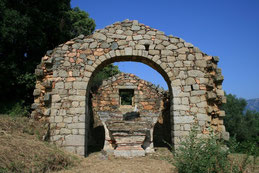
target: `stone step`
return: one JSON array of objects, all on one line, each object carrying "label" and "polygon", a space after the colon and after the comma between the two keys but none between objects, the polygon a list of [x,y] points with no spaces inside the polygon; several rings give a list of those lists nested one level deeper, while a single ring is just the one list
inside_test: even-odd
[{"label": "stone step", "polygon": [[140,147],[141,149],[141,145],[144,143],[145,137],[146,136],[133,136],[129,137],[114,137],[117,145],[118,147],[122,146],[135,147]]},{"label": "stone step", "polygon": [[130,146],[126,145],[128,146],[119,146],[115,149],[118,150],[141,150],[142,152],[143,149],[140,145],[136,146]]},{"label": "stone step", "polygon": [[115,150],[114,153],[115,157],[138,157],[145,156],[145,152],[142,148],[142,150]]},{"label": "stone step", "polygon": [[127,137],[128,135],[128,137],[135,136],[146,136],[146,133],[138,132],[128,133],[124,132],[120,132],[114,131],[116,132],[112,132],[113,137],[114,136],[123,137],[123,136]]}]

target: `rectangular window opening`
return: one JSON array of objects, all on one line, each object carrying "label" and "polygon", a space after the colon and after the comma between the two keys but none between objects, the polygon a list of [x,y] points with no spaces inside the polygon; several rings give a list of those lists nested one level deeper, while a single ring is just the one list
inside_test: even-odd
[{"label": "rectangular window opening", "polygon": [[120,100],[120,105],[133,105],[134,89],[121,89],[119,90]]}]

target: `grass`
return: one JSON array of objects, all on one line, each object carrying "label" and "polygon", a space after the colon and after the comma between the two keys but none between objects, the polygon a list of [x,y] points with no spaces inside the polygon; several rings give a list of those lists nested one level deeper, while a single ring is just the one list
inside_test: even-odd
[{"label": "grass", "polygon": [[45,133],[46,127],[44,123],[38,122],[34,122],[30,119],[25,117],[12,117],[4,115],[0,115],[0,173],[11,172],[47,172],[61,170],[69,167],[74,166],[79,157],[67,153],[59,149],[55,146],[41,140]]},{"label": "grass", "polygon": [[78,166],[71,168],[73,169],[63,170],[58,173],[75,173],[73,172],[82,173],[88,172],[91,173],[104,173],[102,172],[109,173],[176,173],[174,170],[174,166],[169,163],[166,161],[161,159],[160,156],[168,155],[172,155],[168,149],[166,149],[161,152],[161,150],[155,153],[149,154],[144,157],[123,158],[119,157],[115,157],[114,155],[110,154],[105,154],[102,152],[96,152],[91,154],[87,157],[82,160]]}]

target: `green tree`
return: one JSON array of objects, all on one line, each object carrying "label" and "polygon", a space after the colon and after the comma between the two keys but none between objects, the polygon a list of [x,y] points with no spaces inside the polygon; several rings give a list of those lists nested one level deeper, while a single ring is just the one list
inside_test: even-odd
[{"label": "green tree", "polygon": [[91,89],[93,92],[96,91],[97,88],[101,85],[103,80],[115,75],[121,72],[120,71],[118,68],[118,66],[111,64],[110,64],[108,65],[103,68],[94,76],[92,84],[92,88]]},{"label": "green tree", "polygon": [[239,98],[238,99],[235,95],[229,94],[225,96],[227,96],[227,103],[223,105],[223,109],[226,113],[226,115],[224,119],[224,123],[231,136],[237,135],[236,136],[238,141],[243,141],[247,132],[246,133],[246,129],[244,127],[244,122],[243,113],[245,108],[247,104],[245,99]]},{"label": "green tree", "polygon": [[89,17],[88,13],[85,12],[80,10],[78,7],[76,7],[73,9],[68,11],[67,14],[69,17],[68,19],[68,23],[70,23],[72,27],[70,29],[70,35],[73,37],[81,34],[88,35],[92,33],[92,32],[95,28],[95,21],[90,18]]},{"label": "green tree", "polygon": [[95,23],[93,19],[91,19],[87,13],[77,8],[72,9],[70,5],[70,0],[61,0],[57,1],[47,0],[42,1],[28,0],[23,1],[17,0],[0,0],[0,84],[0,101],[1,99],[0,113],[4,113],[9,108],[5,105],[13,105],[17,102],[23,102],[29,106],[33,100],[32,93],[35,84],[34,69],[40,62],[41,58],[45,53],[48,50],[52,49],[58,45],[80,34],[88,35],[94,31]]},{"label": "green tree", "polygon": [[245,108],[247,104],[246,100],[242,98],[238,98],[234,95],[230,94],[227,95],[227,103],[222,106],[222,109],[226,111],[226,115],[224,119],[224,123],[226,127],[226,130],[230,133],[230,137],[235,138],[240,144],[239,148],[236,150],[239,152],[245,152],[250,149],[254,144],[257,148],[256,153],[258,153],[259,137],[259,113],[254,111],[248,110],[245,113]]}]

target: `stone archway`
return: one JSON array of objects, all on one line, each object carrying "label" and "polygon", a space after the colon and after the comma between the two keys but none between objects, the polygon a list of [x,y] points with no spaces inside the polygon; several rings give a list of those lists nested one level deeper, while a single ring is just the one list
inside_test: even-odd
[{"label": "stone archway", "polygon": [[49,121],[50,141],[70,151],[81,155],[85,155],[87,127],[88,116],[84,116],[87,112],[87,88],[92,75],[107,62],[111,62],[122,59],[146,63],[160,72],[167,82],[173,94],[170,105],[171,110],[170,113],[173,126],[172,131],[172,143],[177,147],[182,137],[188,135],[192,125],[195,124],[199,126],[202,134],[207,134],[207,127],[211,127],[216,131],[220,132],[223,137],[227,137],[227,133],[223,124],[224,111],[221,111],[219,107],[225,100],[224,92],[222,89],[223,76],[221,74],[221,70],[217,68],[218,57],[210,56],[202,52],[197,48],[181,39],[173,36],[167,36],[162,32],[140,23],[136,20],[132,21],[126,20],[124,21],[115,23],[103,29],[95,31],[92,35],[88,36],[81,35],[59,46],[45,55],[35,71],[37,77],[36,88],[34,91],[35,100],[33,106],[32,118]]},{"label": "stone archway", "polygon": [[[100,70],[107,65],[111,63],[118,62],[123,62],[130,61],[139,62],[147,65],[151,67],[158,72],[159,72],[166,82],[168,86],[168,90],[169,96],[172,100],[173,95],[171,86],[171,82],[168,75],[157,62],[155,62],[148,58],[143,55],[142,56],[137,54],[135,55],[130,55],[130,54],[125,56],[122,54],[115,54],[108,59],[102,62],[97,67],[93,72],[88,83],[87,90],[87,94],[86,98],[90,97],[89,96],[89,93],[91,86],[92,81],[96,73]],[[87,141],[89,137],[87,132],[85,135],[85,147],[87,147],[88,141]],[[89,103],[86,102],[86,115],[89,115],[88,111],[89,111],[88,107]],[[90,125],[89,120],[90,119],[86,119],[86,129]],[[171,112],[171,117],[173,117],[172,112],[173,114],[173,111],[169,111],[169,115]],[[151,137],[153,140],[153,127],[152,129],[152,133]],[[169,133],[171,133],[171,127],[169,130]],[[169,136],[173,135],[171,134],[167,135]],[[171,121],[168,117],[167,120],[169,120]],[[153,150],[153,146],[152,149],[150,150]],[[171,142],[172,141],[168,142],[171,143]],[[87,150],[86,153],[88,153]],[[88,98],[87,101],[89,100]],[[162,109],[161,112],[162,114]],[[109,132],[104,132],[107,133]]]}]

